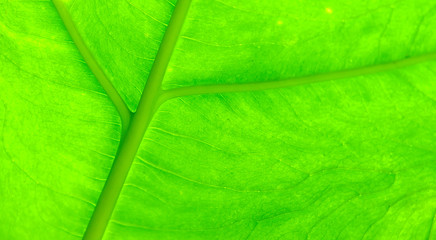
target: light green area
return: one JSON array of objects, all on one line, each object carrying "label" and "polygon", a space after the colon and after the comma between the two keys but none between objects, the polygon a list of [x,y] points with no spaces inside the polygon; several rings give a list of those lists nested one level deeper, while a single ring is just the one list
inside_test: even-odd
[{"label": "light green area", "polygon": [[93,212],[109,171],[119,143],[121,127],[118,114],[106,94],[85,63],[71,40],[52,3],[42,1],[8,2],[2,1],[0,17],[0,202],[0,239],[10,240],[43,239],[81,239]]},{"label": "light green area", "polygon": [[72,238],[111,239],[431,239],[436,237],[436,85],[436,35],[433,30],[436,23],[436,4],[424,0],[335,2],[203,0],[157,1],[106,1],[102,2],[73,0],[49,2],[0,2],[5,11],[0,14],[0,164],[0,239],[68,239]]},{"label": "light green area", "polygon": [[359,0],[355,1],[337,0],[319,0],[315,1],[303,0],[292,1],[242,0],[198,0],[193,1],[189,15],[175,52],[171,60],[163,85],[164,89],[205,84],[255,82],[276,80],[359,67],[402,59],[406,57],[436,51],[434,40],[434,27],[436,23],[436,10],[434,2],[426,0]]},{"label": "light green area", "polygon": [[147,79],[172,13],[176,0],[149,0],[145,1],[139,0],[109,0],[99,1],[77,0],[64,1],[73,21],[87,46],[109,79],[120,94],[130,109],[135,112]]}]

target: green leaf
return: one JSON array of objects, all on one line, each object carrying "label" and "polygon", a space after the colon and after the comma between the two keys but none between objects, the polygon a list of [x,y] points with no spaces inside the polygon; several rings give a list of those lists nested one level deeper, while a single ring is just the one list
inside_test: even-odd
[{"label": "green leaf", "polygon": [[83,0],[27,1],[0,1],[0,239],[361,239],[436,239],[436,92],[436,4],[426,0],[340,1],[303,1],[169,0],[92,2]]}]

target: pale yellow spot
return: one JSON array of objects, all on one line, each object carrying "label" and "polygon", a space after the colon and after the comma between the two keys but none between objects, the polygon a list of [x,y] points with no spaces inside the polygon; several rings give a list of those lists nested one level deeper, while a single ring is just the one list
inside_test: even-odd
[{"label": "pale yellow spot", "polygon": [[172,72],[173,70],[173,68],[168,68],[167,70],[168,72]]},{"label": "pale yellow spot", "polygon": [[277,21],[277,25],[282,25],[283,23],[283,21],[279,20]]},{"label": "pale yellow spot", "polygon": [[326,8],[326,12],[329,14],[333,14],[331,13],[333,12],[331,8]]}]

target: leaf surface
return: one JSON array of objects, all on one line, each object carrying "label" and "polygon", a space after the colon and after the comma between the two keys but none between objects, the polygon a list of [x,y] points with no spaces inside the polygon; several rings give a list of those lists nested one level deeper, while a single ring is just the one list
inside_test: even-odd
[{"label": "leaf surface", "polygon": [[435,237],[436,189],[436,34],[436,5],[427,1],[296,1],[185,1],[108,1],[104,3],[77,0],[48,2],[1,2],[5,10],[0,16],[0,40],[2,48],[0,71],[1,174],[0,237],[7,239],[99,239],[165,239],[431,239]]},{"label": "leaf surface", "polygon": [[0,176],[0,239],[67,239],[80,238],[95,207],[115,155],[120,136],[120,122],[119,117],[111,102],[86,65],[70,38],[51,2],[2,2],[0,18],[0,133],[0,157],[1,161]]}]

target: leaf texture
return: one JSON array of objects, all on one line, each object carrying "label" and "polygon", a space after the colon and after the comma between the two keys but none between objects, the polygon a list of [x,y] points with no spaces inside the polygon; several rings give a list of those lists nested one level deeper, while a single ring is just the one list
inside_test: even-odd
[{"label": "leaf texture", "polygon": [[128,1],[36,1],[2,1],[0,16],[0,161],[0,238],[5,239],[351,239],[431,239],[436,237],[436,134],[436,4],[424,0],[342,1],[236,1],[230,0]]}]

